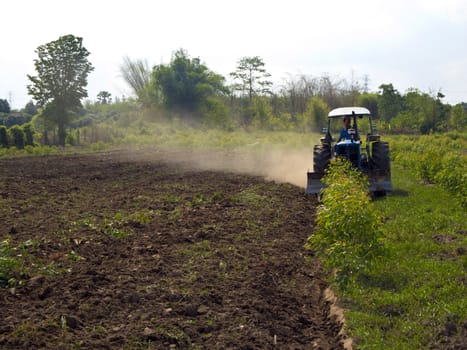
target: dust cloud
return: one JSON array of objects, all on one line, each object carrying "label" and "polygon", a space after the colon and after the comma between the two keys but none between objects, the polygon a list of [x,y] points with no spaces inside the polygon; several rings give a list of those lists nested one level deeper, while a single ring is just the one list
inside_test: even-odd
[{"label": "dust cloud", "polygon": [[268,149],[254,150],[247,151],[243,150],[235,151],[203,151],[191,150],[184,154],[180,153],[171,160],[180,161],[197,169],[204,170],[222,171],[262,176],[267,180],[272,180],[283,183],[289,183],[304,188],[306,187],[307,171],[312,168],[312,151],[309,149],[285,149],[272,148]]}]

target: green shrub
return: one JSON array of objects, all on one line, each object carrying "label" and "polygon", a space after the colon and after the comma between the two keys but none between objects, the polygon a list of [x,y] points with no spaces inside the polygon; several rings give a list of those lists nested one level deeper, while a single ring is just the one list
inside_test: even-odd
[{"label": "green shrub", "polygon": [[13,145],[18,149],[23,149],[25,145],[25,135],[23,130],[20,126],[16,125],[13,125],[9,130],[11,136],[12,142]]},{"label": "green shrub", "polygon": [[0,243],[0,288],[22,286],[26,280],[35,274],[40,273],[50,275],[60,272],[60,270],[56,269],[53,264],[45,265],[38,259],[29,252],[37,247],[38,241],[30,239],[15,246],[10,242],[10,237],[6,236]]},{"label": "green shrub", "polygon": [[34,144],[33,138],[34,136],[34,131],[31,123],[27,123],[22,126],[25,138],[24,144],[25,142],[25,146],[33,146]]},{"label": "green shrub", "polygon": [[1,125],[0,128],[0,147],[4,147],[5,148],[9,147],[8,136],[7,129],[5,126]]},{"label": "green shrub", "polygon": [[0,242],[0,287],[5,287],[10,284],[12,279],[17,271],[20,264],[15,256],[17,255],[14,249],[10,245],[9,239],[8,238]]},{"label": "green shrub", "polygon": [[465,152],[467,145],[465,134],[457,133],[442,135],[429,135],[417,137],[394,137],[390,140],[392,155],[394,159],[404,167],[411,170],[416,177],[426,183],[438,183],[458,198],[462,206],[467,206],[467,156]]},{"label": "green shrub", "polygon": [[384,247],[382,241],[381,219],[374,207],[368,191],[368,179],[352,166],[347,160],[339,159],[331,162],[323,181],[327,186],[324,190],[322,197],[322,204],[318,210],[315,232],[308,240],[307,247],[315,249],[320,256],[324,258],[324,264],[336,270],[336,282],[343,288],[351,277],[360,272],[367,270],[376,259],[384,253]]}]

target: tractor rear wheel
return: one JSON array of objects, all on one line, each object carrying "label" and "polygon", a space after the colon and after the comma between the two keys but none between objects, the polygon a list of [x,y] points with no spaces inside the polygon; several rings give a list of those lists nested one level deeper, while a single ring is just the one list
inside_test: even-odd
[{"label": "tractor rear wheel", "polygon": [[331,157],[332,154],[330,145],[316,145],[314,146],[313,157],[313,168],[315,173],[323,173],[324,175],[324,172],[328,165],[330,161]]},{"label": "tractor rear wheel", "polygon": [[372,146],[372,154],[371,161],[372,169],[377,171],[384,172],[390,171],[390,165],[389,144],[386,142],[374,142]]}]

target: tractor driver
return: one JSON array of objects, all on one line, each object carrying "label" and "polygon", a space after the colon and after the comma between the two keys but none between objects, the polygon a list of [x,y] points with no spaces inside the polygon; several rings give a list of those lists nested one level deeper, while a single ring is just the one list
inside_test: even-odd
[{"label": "tractor driver", "polygon": [[346,116],[343,120],[343,125],[344,125],[339,137],[339,141],[346,140],[358,140],[359,138],[358,131],[357,133],[355,129],[355,133],[352,135],[349,131],[351,128],[351,118],[350,116]]}]

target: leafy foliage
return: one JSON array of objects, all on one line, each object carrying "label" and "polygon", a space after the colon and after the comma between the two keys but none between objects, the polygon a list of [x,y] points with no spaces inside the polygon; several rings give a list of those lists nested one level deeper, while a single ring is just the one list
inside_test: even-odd
[{"label": "leafy foliage", "polygon": [[53,274],[58,272],[53,265],[44,265],[39,259],[35,258],[30,254],[30,250],[34,248],[37,243],[35,240],[30,240],[23,242],[16,246],[11,243],[11,237],[8,236],[1,241],[0,242],[0,287],[2,288],[12,286],[17,286],[22,284],[35,273],[40,272],[48,274]]},{"label": "leafy foliage", "polygon": [[458,104],[451,109],[450,118],[450,127],[454,130],[461,132],[462,131],[467,131],[467,111],[463,108],[462,104]]},{"label": "leafy foliage", "polygon": [[314,95],[309,101],[307,105],[306,111],[304,115],[303,125],[299,129],[300,131],[309,132],[313,131],[316,132],[320,132],[322,124],[327,118],[330,109],[324,100]]},{"label": "leafy foliage", "polygon": [[0,113],[10,113],[11,109],[10,110],[10,106],[7,100],[5,99],[0,99]]},{"label": "leafy foliage", "polygon": [[364,93],[357,96],[357,105],[369,109],[372,114],[375,118],[378,118],[378,94],[374,93]]},{"label": "leafy foliage", "polygon": [[72,118],[73,114],[81,105],[81,99],[87,97],[86,87],[88,74],[94,69],[87,58],[90,54],[82,44],[82,38],[71,35],[67,35],[59,38],[59,39],[38,47],[36,51],[38,55],[38,59],[34,60],[37,76],[27,75],[32,84],[27,86],[28,92],[37,101],[40,106],[44,107],[43,117],[50,120],[51,124],[58,128],[59,144],[63,146],[65,145],[66,132],[65,127]]},{"label": "leafy foliage", "polygon": [[463,206],[467,206],[467,157],[464,152],[467,146],[465,135],[460,134],[443,135],[430,136],[406,137],[402,136],[391,138],[392,152],[392,156],[404,167],[411,170],[415,176],[426,183],[438,183],[458,198]]},{"label": "leafy foliage", "polygon": [[9,146],[8,135],[7,128],[4,126],[0,125],[0,147],[4,147],[5,148]]},{"label": "leafy foliage", "polygon": [[322,196],[322,205],[319,209],[314,234],[310,236],[307,244],[309,248],[316,249],[318,254],[323,257],[327,265],[337,269],[336,281],[343,287],[353,275],[366,270],[384,251],[382,240],[381,220],[371,201],[368,191],[368,179],[357,170],[346,159],[338,159],[331,162],[323,181],[327,185]]},{"label": "leafy foliage", "polygon": [[111,94],[107,91],[100,91],[97,95],[97,99],[100,104],[107,104],[111,103],[112,99]]},{"label": "leafy foliage", "polygon": [[200,117],[202,125],[207,127],[214,128],[221,126],[223,129],[230,130],[234,129],[234,124],[232,120],[228,117],[228,109],[221,99],[215,96],[209,96],[203,100],[197,110],[200,113],[201,117]]},{"label": "leafy foliage", "polygon": [[26,113],[32,116],[36,115],[38,111],[38,109],[36,105],[34,104],[32,100],[25,105],[24,110],[23,108],[24,113]]},{"label": "leafy foliage", "polygon": [[224,93],[227,91],[223,83],[225,78],[209,70],[206,65],[202,64],[200,58],[190,58],[185,50],[181,50],[176,51],[169,65],[161,64],[154,67],[153,76],[155,87],[162,92],[163,100],[166,107],[170,109],[177,109],[189,112],[195,112],[205,102],[208,97]]},{"label": "leafy foliage", "polygon": [[23,130],[20,126],[16,125],[9,129],[12,141],[12,145],[19,149],[23,149],[25,145],[25,135]]},{"label": "leafy foliage", "polygon": [[0,287],[5,287],[11,284],[12,280],[16,274],[21,273],[21,268],[17,268],[22,264],[16,259],[16,250],[12,247],[8,238],[0,242]]},{"label": "leafy foliage", "polygon": [[30,122],[32,118],[30,114],[18,112],[8,114],[4,113],[0,113],[0,125],[3,125],[9,128],[10,127],[16,125],[21,125]]},{"label": "leafy foliage", "polygon": [[239,81],[238,83],[234,84],[233,89],[247,94],[250,102],[252,101],[254,95],[272,94],[270,88],[272,85],[272,81],[266,80],[271,76],[266,70],[264,61],[258,56],[253,57],[244,57],[239,60],[235,72],[230,73],[230,76],[235,80]]},{"label": "leafy foliage", "polygon": [[389,121],[396,116],[402,111],[403,103],[402,97],[392,84],[383,84],[379,86],[380,90],[377,103],[379,116],[385,121]]},{"label": "leafy foliage", "polygon": [[24,134],[24,142],[25,146],[33,146],[34,144],[34,139],[33,141],[34,135],[34,131],[33,127],[31,123],[26,123],[28,124],[24,124],[22,127]]}]

